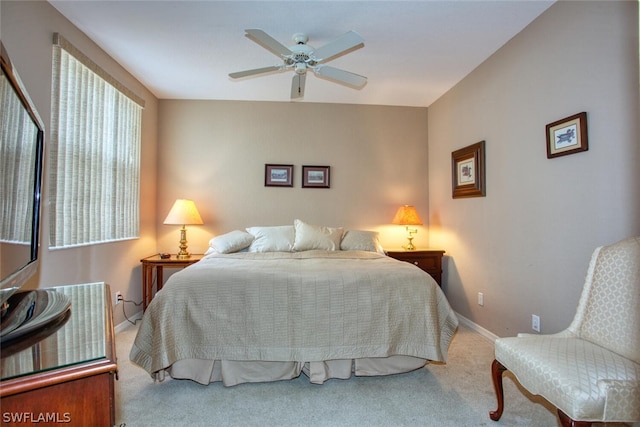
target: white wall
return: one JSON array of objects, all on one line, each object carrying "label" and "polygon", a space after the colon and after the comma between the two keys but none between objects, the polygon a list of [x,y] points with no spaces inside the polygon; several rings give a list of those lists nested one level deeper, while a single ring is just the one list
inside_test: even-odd
[{"label": "white wall", "polygon": [[[162,223],[174,200],[181,197],[194,199],[206,225],[187,227],[190,252],[203,253],[211,236],[254,225],[273,225],[292,224],[295,218],[314,224],[378,230],[386,247],[398,247],[406,243],[404,227],[389,225],[396,211],[401,204],[415,204],[425,223],[428,219],[427,144],[427,108],[300,103],[161,100],[159,109],[158,248],[162,251],[175,252],[179,241],[178,226],[167,226]],[[264,187],[264,168],[266,163],[294,164],[294,188]],[[331,167],[331,189],[301,188],[301,165],[326,165]],[[421,228],[414,241],[417,246],[427,247],[428,227]]]},{"label": "white wall", "polygon": [[[531,329],[531,313],[541,315],[543,333],[558,331],[566,327],[574,314],[590,255],[596,246],[612,243],[627,236],[640,234],[639,123],[638,24],[638,2],[558,2],[429,108],[429,136],[430,244],[447,249],[446,291],[455,311],[502,337]],[[483,198],[451,199],[451,152],[481,140],[486,140],[487,195]],[[545,125],[582,111],[588,112],[589,151],[552,159],[546,159]],[[484,307],[477,306],[477,292],[484,292]]]},{"label": "white wall", "polygon": [[[141,301],[141,284],[140,259],[156,252],[155,228],[157,108],[157,101],[151,93],[111,58],[45,1],[1,1],[0,6],[0,33],[2,41],[29,94],[45,124],[45,158],[47,158],[51,115],[51,78],[53,33],[58,32],[118,80],[146,100],[142,123],[141,208],[140,238],[135,240],[70,249],[48,251],[49,219],[48,164],[45,163],[43,192],[40,266],[37,277],[28,285],[32,288],[103,281],[109,284],[112,292],[121,291],[126,299]],[[120,305],[114,311],[114,320],[117,325],[125,320]],[[128,314],[133,314],[140,309],[128,305]]]}]

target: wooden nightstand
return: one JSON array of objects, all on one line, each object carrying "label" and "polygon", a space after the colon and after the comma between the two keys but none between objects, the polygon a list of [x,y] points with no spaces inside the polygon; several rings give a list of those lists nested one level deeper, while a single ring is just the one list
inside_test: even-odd
[{"label": "wooden nightstand", "polygon": [[204,254],[191,254],[190,258],[186,259],[178,259],[176,255],[172,254],[170,258],[162,259],[159,254],[141,259],[142,267],[143,312],[145,311],[153,296],[153,271],[156,270],[157,288],[156,292],[161,290],[163,286],[163,268],[184,268],[199,261],[203,258]]},{"label": "wooden nightstand", "polygon": [[410,251],[402,250],[393,250],[391,251],[386,251],[387,255],[395,259],[411,263],[417,266],[432,276],[439,286],[442,286],[441,280],[442,274],[442,257],[445,252],[444,250],[414,250]]}]

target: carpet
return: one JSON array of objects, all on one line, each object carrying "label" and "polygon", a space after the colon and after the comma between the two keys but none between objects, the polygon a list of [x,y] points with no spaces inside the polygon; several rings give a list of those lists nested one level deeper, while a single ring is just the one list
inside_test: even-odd
[{"label": "carpet", "polygon": [[[174,380],[167,376],[164,382],[154,383],[146,371],[129,361],[129,354],[138,326],[132,326],[116,334],[119,379],[116,383],[116,425],[121,427],[164,426],[355,426],[427,426],[442,427],[511,426],[556,427],[560,425],[554,407],[540,397],[531,395],[519,386],[511,374],[507,373],[504,378],[505,408],[502,418],[497,423],[489,419],[488,412],[497,408],[490,373],[490,365],[493,359],[493,342],[461,324],[451,343],[447,363],[431,363],[420,369],[409,373],[382,377],[353,377],[347,380],[330,380],[321,385],[311,384],[304,374],[294,380],[269,383],[255,383],[226,387],[216,383],[204,386],[188,380]],[[607,426],[624,426],[608,422]]]}]

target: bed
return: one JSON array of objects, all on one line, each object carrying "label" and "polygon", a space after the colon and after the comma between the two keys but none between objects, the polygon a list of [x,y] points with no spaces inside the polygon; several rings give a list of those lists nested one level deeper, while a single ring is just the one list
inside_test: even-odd
[{"label": "bed", "polygon": [[[387,375],[411,371],[422,367],[429,361],[446,361],[447,349],[459,322],[440,288],[429,275],[412,264],[396,260],[383,255],[374,232],[312,226],[297,220],[292,227],[256,227],[223,235],[217,243],[212,239],[210,252],[200,261],[172,275],[145,312],[129,357],[158,381],[168,375],[176,379],[189,379],[205,385],[220,380],[226,387],[248,382],[261,382],[293,379],[304,373],[312,383],[320,384],[331,378],[346,379],[353,375]],[[282,234],[280,241],[274,238],[276,231]]]}]

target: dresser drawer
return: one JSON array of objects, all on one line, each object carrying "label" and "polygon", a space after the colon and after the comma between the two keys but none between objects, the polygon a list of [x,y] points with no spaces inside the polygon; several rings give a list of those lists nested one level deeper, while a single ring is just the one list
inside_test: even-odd
[{"label": "dresser drawer", "polygon": [[412,263],[417,266],[424,270],[437,270],[440,266],[439,260],[434,257],[430,257],[426,258],[422,257],[414,257],[408,256],[401,259],[401,260]]}]

